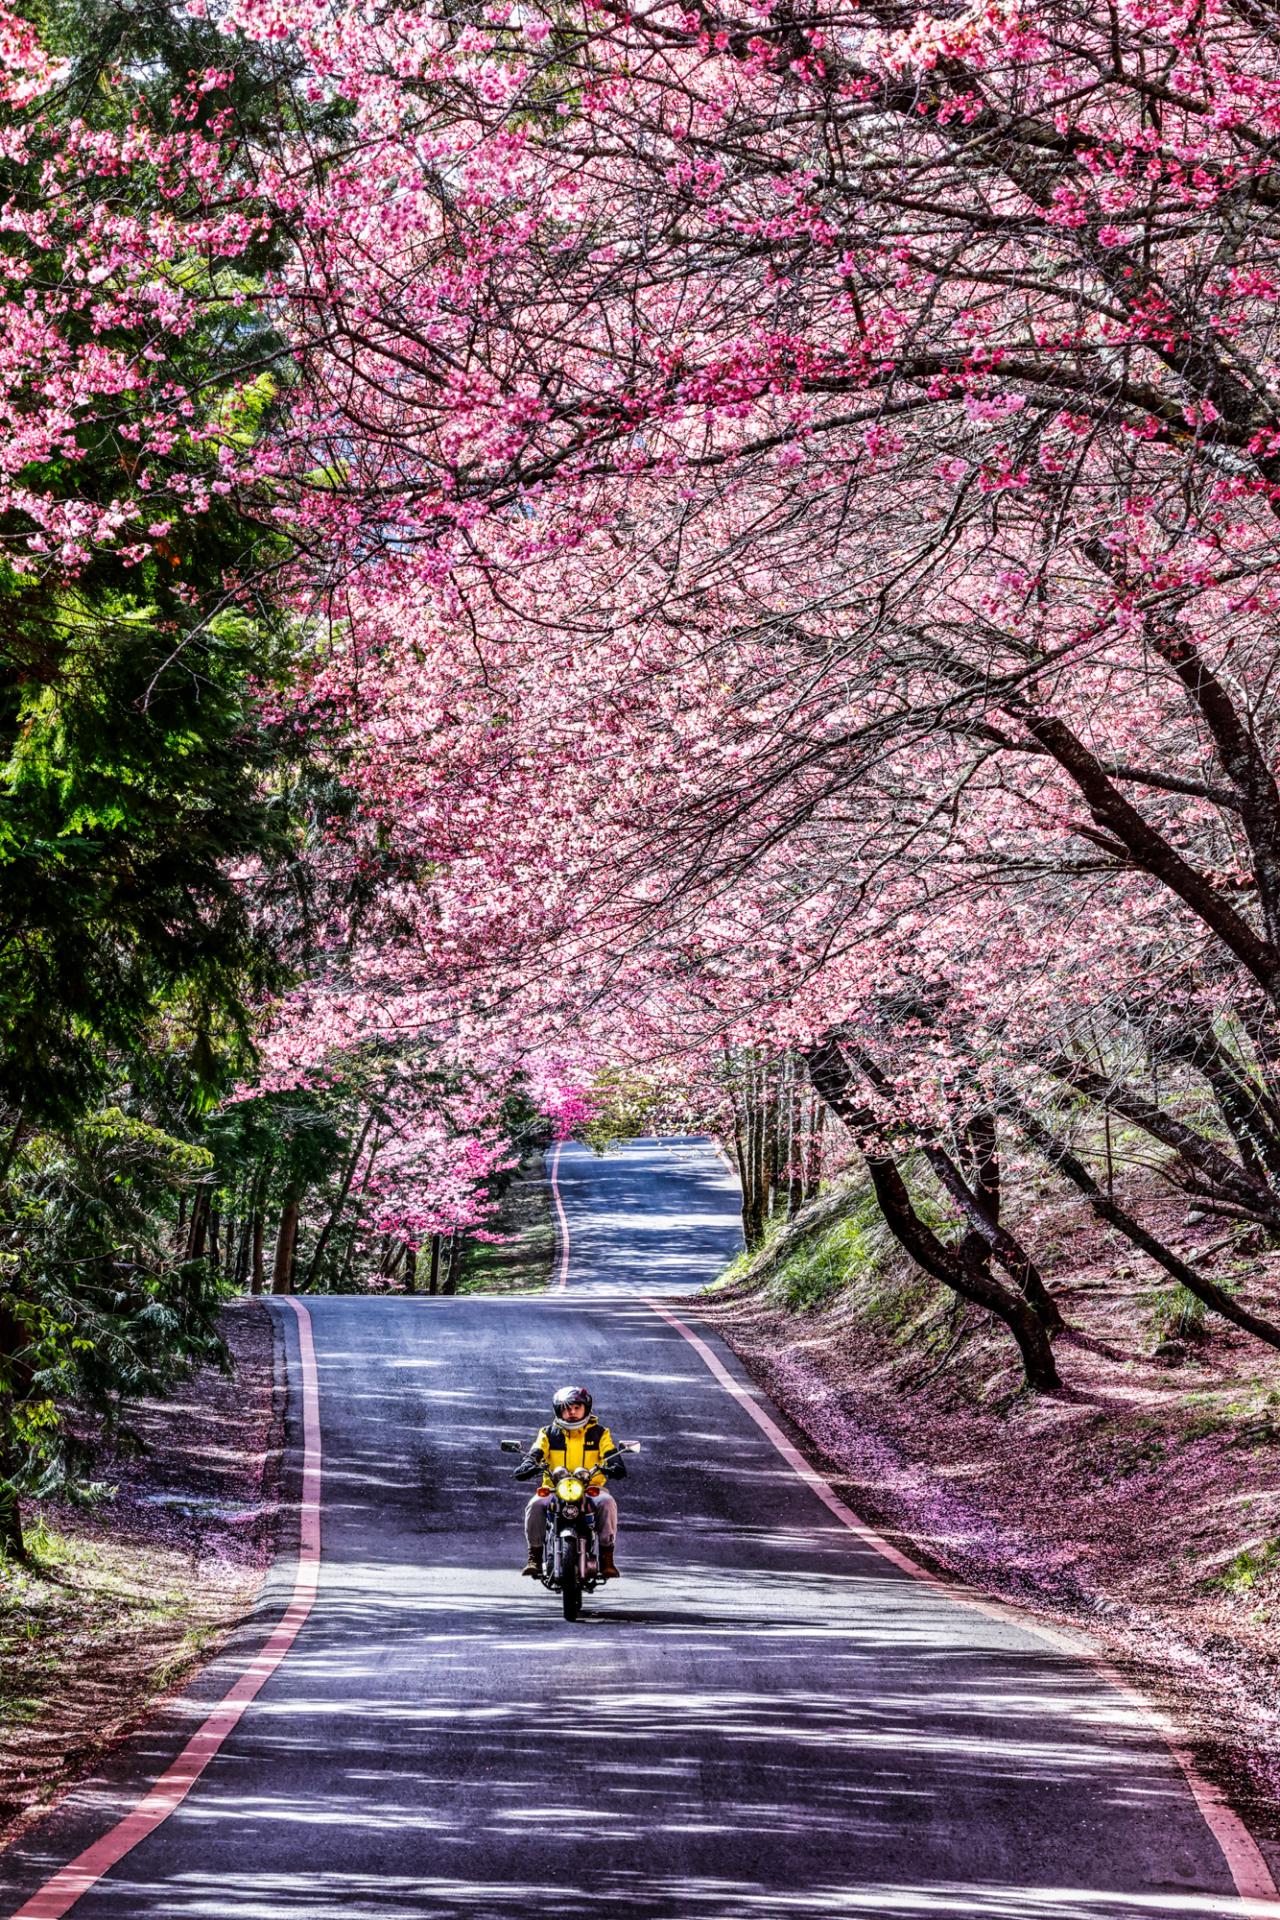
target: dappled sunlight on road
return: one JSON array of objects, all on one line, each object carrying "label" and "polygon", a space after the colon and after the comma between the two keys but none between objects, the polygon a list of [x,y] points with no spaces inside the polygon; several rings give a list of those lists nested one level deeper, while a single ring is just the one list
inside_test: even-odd
[{"label": "dappled sunlight on road", "polygon": [[[899,1883],[821,1884],[798,1890],[746,1879],[656,1873],[640,1877],[599,1872],[562,1878],[556,1891],[556,1912],[572,1912],[572,1901],[649,1920],[752,1920],[757,1916],[795,1916],[795,1920],[835,1920],[839,1916],[884,1916],[884,1920],[1232,1920],[1248,1913],[1252,1920],[1280,1920],[1280,1903],[1244,1906],[1237,1898],[1166,1894],[1122,1896],[1085,1888],[994,1886],[963,1880],[925,1887]],[[304,1872],[283,1877],[250,1873],[229,1883],[225,1892],[173,1882],[168,1913],[176,1920],[329,1920],[409,1920],[525,1920],[547,1893],[480,1876],[461,1878]]]},{"label": "dappled sunlight on road", "polygon": [[[524,1299],[315,1300],[325,1459],[324,1554],[317,1604],[293,1650],[186,1804],[81,1905],[83,1920],[508,1920],[579,1906],[624,1920],[817,1920],[845,1914],[893,1920],[1215,1920],[1245,1912],[1180,1773],[1133,1705],[1074,1659],[1016,1623],[909,1578],[833,1519],[678,1334],[637,1300],[632,1282],[688,1285],[711,1276],[738,1239],[729,1177],[707,1151],[649,1146],[602,1161],[566,1148],[561,1165],[576,1261],[569,1291]],[[530,1436],[545,1420],[550,1389],[574,1375],[589,1380],[614,1431],[643,1445],[619,1491],[621,1581],[587,1597],[581,1620],[566,1626],[556,1598],[520,1576],[525,1486],[514,1483],[497,1439]],[[680,1227],[661,1214],[654,1183],[668,1161],[678,1170]],[[577,1216],[592,1191],[605,1198],[580,1238]]]}]

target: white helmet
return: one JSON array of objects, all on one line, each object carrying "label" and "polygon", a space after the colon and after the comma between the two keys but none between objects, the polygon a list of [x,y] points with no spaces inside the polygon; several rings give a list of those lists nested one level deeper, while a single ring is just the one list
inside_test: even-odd
[{"label": "white helmet", "polygon": [[[553,1410],[556,1422],[563,1431],[576,1431],[586,1426],[590,1418],[593,1404],[590,1392],[583,1386],[567,1386],[558,1390],[553,1397]],[[581,1418],[567,1419],[564,1414],[565,1407],[579,1403],[585,1409]]]}]

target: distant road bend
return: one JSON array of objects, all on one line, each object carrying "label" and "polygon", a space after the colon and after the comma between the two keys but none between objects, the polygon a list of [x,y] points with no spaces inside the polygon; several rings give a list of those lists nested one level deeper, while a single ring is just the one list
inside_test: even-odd
[{"label": "distant road bend", "polygon": [[[713,1275],[739,1243],[736,1192],[723,1163],[703,1140],[641,1141],[601,1160],[576,1145],[563,1149],[557,1174],[569,1233],[567,1284],[537,1298],[316,1298],[284,1316],[298,1452],[306,1341],[314,1335],[320,1421],[311,1430],[312,1499],[323,1530],[317,1559],[288,1545],[259,1617],[189,1692],[2,1862],[0,1913],[41,1920],[311,1920],[496,1920],[583,1913],[637,1920],[816,1920],[849,1915],[901,1920],[1130,1920],[1280,1915],[1257,1850],[1226,1810],[1204,1801],[1138,1707],[1090,1667],[1028,1628],[969,1604],[894,1565],[805,1482],[735,1360],[709,1335],[700,1348],[641,1297],[686,1293]],[[621,1494],[620,1583],[590,1598],[578,1625],[566,1626],[554,1598],[520,1576],[522,1499],[496,1441],[533,1433],[556,1384],[582,1376],[619,1436],[643,1442]],[[239,1696],[139,1814],[137,1803],[237,1682]]]}]

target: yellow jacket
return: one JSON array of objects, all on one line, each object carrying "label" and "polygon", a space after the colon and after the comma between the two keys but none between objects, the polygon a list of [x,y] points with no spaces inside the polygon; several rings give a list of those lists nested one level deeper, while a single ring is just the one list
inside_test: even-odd
[{"label": "yellow jacket", "polygon": [[530,1457],[540,1456],[546,1465],[541,1484],[545,1490],[553,1485],[552,1470],[561,1467],[586,1475],[591,1491],[600,1491],[606,1483],[606,1476],[600,1468],[600,1461],[615,1449],[616,1444],[609,1430],[592,1417],[578,1430],[563,1430],[555,1423],[539,1432],[530,1449]]}]

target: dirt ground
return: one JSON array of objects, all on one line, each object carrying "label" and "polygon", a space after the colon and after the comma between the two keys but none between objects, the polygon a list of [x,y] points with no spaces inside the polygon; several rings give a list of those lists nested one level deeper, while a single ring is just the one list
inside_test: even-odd
[{"label": "dirt ground", "polygon": [[204,1369],[164,1403],[146,1403],[132,1419],[145,1451],[115,1450],[98,1464],[104,1496],[88,1508],[50,1501],[27,1510],[32,1569],[0,1569],[0,1845],[12,1838],[212,1654],[252,1603],[273,1555],[283,1417],[283,1387],[277,1382],[271,1319],[264,1305],[246,1300],[226,1310],[222,1329],[236,1366],[232,1378]]},{"label": "dirt ground", "polygon": [[[949,1317],[930,1347],[919,1340],[921,1314],[905,1325],[868,1308],[866,1293],[852,1288],[818,1311],[787,1311],[758,1282],[689,1301],[810,1439],[855,1509],[933,1566],[1062,1624],[1084,1629],[1185,1727],[1203,1765],[1245,1814],[1277,1869],[1280,1853],[1280,1354],[1210,1317],[1204,1337],[1169,1342],[1151,1272],[1070,1209],[1063,1209],[1051,1279],[1072,1330],[1057,1345],[1063,1392],[1039,1397],[1021,1393],[1008,1338],[937,1300],[925,1313]],[[1280,1263],[1273,1257],[1251,1271],[1240,1296],[1261,1313],[1280,1300]]]}]

